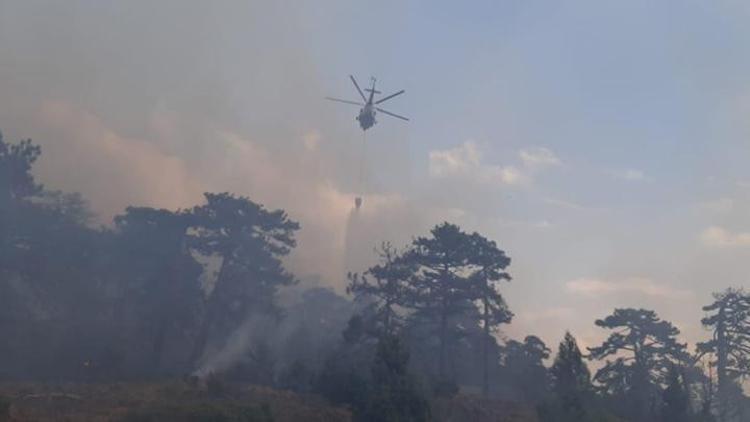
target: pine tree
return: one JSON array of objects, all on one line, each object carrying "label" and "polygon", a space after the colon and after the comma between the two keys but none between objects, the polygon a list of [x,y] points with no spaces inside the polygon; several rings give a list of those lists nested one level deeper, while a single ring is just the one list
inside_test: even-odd
[{"label": "pine tree", "polygon": [[750,375],[750,357],[748,353],[750,349],[750,296],[740,289],[728,289],[723,292],[713,294],[714,302],[703,307],[703,311],[711,313],[701,320],[704,327],[713,331],[712,339],[698,344],[697,348],[700,355],[711,355],[715,357],[709,364],[716,367],[717,385],[717,392],[716,403],[719,420],[726,420],[737,412],[737,399],[741,379]]},{"label": "pine tree", "polygon": [[548,395],[549,379],[548,369],[544,365],[544,360],[549,357],[550,350],[540,338],[531,335],[525,337],[523,342],[512,340],[508,341],[501,349],[503,369],[507,382],[512,385],[514,391],[519,395],[519,399],[527,403],[539,403]]},{"label": "pine tree", "polygon": [[[411,247],[404,255],[404,264],[412,268],[411,286],[406,306],[415,311],[413,320],[436,326],[439,347],[438,352],[438,375],[441,382],[448,381],[447,369],[450,365],[449,346],[467,330],[455,321],[458,317],[465,318],[478,325],[482,324],[485,337],[489,337],[492,330],[500,324],[509,322],[513,316],[497,289],[497,282],[511,278],[504,270],[511,260],[492,242],[476,233],[470,234],[463,232],[458,226],[446,222],[432,228],[430,237],[419,237],[413,241]],[[483,372],[487,374],[487,355],[483,361]],[[486,353],[488,349],[488,339],[484,339],[483,346]],[[483,387],[487,391],[487,381]]]},{"label": "pine tree", "polygon": [[662,406],[661,413],[663,422],[684,422],[688,420],[689,416],[689,396],[681,379],[680,371],[676,365],[672,365],[667,374],[667,386],[662,395]]},{"label": "pine tree", "polygon": [[409,353],[397,336],[382,336],[378,343],[376,353],[372,368],[372,381],[373,387],[365,410],[360,420],[366,422],[389,422],[393,421],[406,422],[425,422],[430,420],[430,410],[428,402],[420,393],[413,379],[408,372]]},{"label": "pine tree", "polygon": [[570,332],[566,332],[564,339],[560,344],[557,355],[550,371],[552,378],[552,389],[556,396],[560,409],[560,420],[574,422],[585,420],[587,413],[587,403],[592,391],[591,376],[575,339]]},{"label": "pine tree", "polygon": [[191,229],[194,233],[190,240],[191,245],[199,254],[221,258],[221,263],[215,283],[206,304],[206,310],[191,352],[191,361],[195,363],[202,357],[212,331],[223,325],[223,332],[231,332],[252,312],[270,315],[278,314],[279,309],[276,303],[276,296],[280,287],[296,283],[294,276],[285,269],[282,260],[296,246],[295,233],[300,227],[298,223],[289,219],[283,210],[270,211],[246,197],[240,197],[227,193],[205,193],[206,204],[192,209],[191,213],[194,223]]},{"label": "pine tree", "polygon": [[501,281],[510,281],[511,277],[505,270],[510,264],[510,259],[505,253],[497,247],[496,243],[474,232],[471,236],[472,253],[471,260],[478,270],[474,272],[473,281],[477,285],[479,298],[481,305],[483,334],[482,339],[482,372],[483,376],[482,389],[485,396],[489,395],[489,356],[490,342],[494,342],[492,332],[498,325],[510,322],[513,315],[509,310],[502,296],[499,292],[497,286]]},{"label": "pine tree", "polygon": [[360,321],[371,326],[371,331],[376,335],[395,335],[402,323],[402,315],[397,312],[398,308],[404,308],[409,297],[411,287],[409,282],[413,274],[413,268],[389,243],[383,243],[378,251],[380,262],[361,274],[348,274],[349,283],[347,287],[347,293],[353,295],[356,302],[368,304],[364,313],[372,321]]},{"label": "pine tree", "polygon": [[597,371],[594,378],[608,394],[612,394],[627,402],[626,411],[632,418],[642,421],[649,420],[657,411],[659,387],[666,383],[665,376],[671,365],[687,361],[688,357],[685,351],[686,345],[678,342],[676,338],[680,331],[669,322],[661,320],[654,311],[628,308],[614,310],[613,314],[602,320],[597,320],[596,325],[613,331],[600,347],[589,348],[591,359],[606,360],[605,365]]}]

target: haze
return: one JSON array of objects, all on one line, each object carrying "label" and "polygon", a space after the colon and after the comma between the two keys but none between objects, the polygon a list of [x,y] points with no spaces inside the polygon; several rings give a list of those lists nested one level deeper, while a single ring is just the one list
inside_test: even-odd
[{"label": "haze", "polygon": [[[745,263],[750,256],[750,227],[746,219],[750,186],[748,113],[750,109],[749,7],[741,1],[625,2],[579,1],[575,2],[483,1],[467,5],[451,2],[266,2],[132,1],[0,1],[0,126],[7,140],[31,138],[44,149],[34,174],[49,188],[80,191],[97,213],[97,223],[106,225],[129,204],[175,209],[200,203],[203,191],[231,191],[273,208],[284,208],[302,227],[289,266],[306,283],[328,285],[343,293],[346,271],[362,271],[376,258],[371,249],[384,240],[400,247],[445,219],[493,239],[512,259],[512,281],[501,289],[516,317],[502,334],[517,339],[534,332],[553,346],[569,328],[583,345],[594,345],[607,334],[592,324],[616,307],[647,307],[679,327],[690,344],[701,339],[700,306],[710,301],[710,292],[747,283]],[[383,116],[367,134],[364,205],[355,213],[362,135],[355,120],[356,108],[323,101],[325,95],[356,99],[349,73],[364,81],[375,75],[384,93],[406,89],[388,108],[413,119],[409,124]]]}]

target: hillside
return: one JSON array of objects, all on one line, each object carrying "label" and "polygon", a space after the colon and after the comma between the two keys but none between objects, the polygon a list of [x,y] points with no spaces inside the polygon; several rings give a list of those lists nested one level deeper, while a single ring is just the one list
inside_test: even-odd
[{"label": "hillside", "polygon": [[318,398],[263,387],[233,384],[211,389],[195,387],[179,381],[153,383],[71,384],[8,383],[0,384],[0,392],[11,404],[11,420],[15,422],[28,421],[125,421],[129,422],[212,421],[281,422],[303,421],[318,422],[344,422],[352,420],[349,411],[328,405]]},{"label": "hillside", "polygon": [[460,422],[464,421],[479,422],[538,422],[536,411],[532,408],[517,403],[499,400],[483,399],[481,397],[469,395],[459,395],[450,399],[439,399],[434,402],[432,407],[433,415],[440,422]]},{"label": "hillside", "polygon": [[[209,388],[193,386],[179,380],[149,383],[120,383],[102,384],[0,383],[0,394],[10,405],[11,422],[77,421],[108,422],[232,421],[259,422],[352,422],[352,415],[347,409],[331,406],[318,397],[251,385],[223,384]],[[433,406],[433,417],[436,422],[538,422],[533,409],[509,402],[485,400],[472,396],[460,395],[454,398],[436,400]]]}]

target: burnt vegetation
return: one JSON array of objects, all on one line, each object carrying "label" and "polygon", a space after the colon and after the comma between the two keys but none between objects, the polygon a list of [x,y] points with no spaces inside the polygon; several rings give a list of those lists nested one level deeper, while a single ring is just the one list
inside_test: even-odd
[{"label": "burnt vegetation", "polygon": [[[606,421],[742,421],[750,419],[750,409],[741,385],[750,372],[750,295],[734,288],[718,293],[703,309],[708,338],[691,351],[680,339],[680,330],[650,309],[617,309],[593,323],[609,334],[602,344],[581,350],[572,334],[567,332],[555,351],[534,335],[515,340],[501,337],[500,328],[515,316],[501,293],[505,284],[511,282],[511,258],[492,240],[444,222],[399,248],[386,243],[379,247],[379,264],[349,275],[346,296],[322,287],[307,287],[284,267],[284,259],[296,246],[295,235],[301,226],[282,210],[270,210],[248,198],[227,193],[206,193],[203,202],[189,209],[169,210],[135,206],[126,208],[109,226],[95,227],[85,200],[79,194],[49,191],[35,180],[32,169],[42,150],[30,140],[10,144],[0,138],[0,381],[0,420],[11,418],[34,394],[9,387],[15,384],[74,382],[83,385],[122,383],[177,382],[175,397],[187,397],[191,404],[171,399],[119,414],[121,420],[279,420],[295,400],[336,406],[347,410],[319,420],[424,421],[473,417],[477,420]],[[238,392],[241,385],[271,390],[287,404],[254,403]],[[297,413],[291,419],[317,420]],[[69,394],[65,400],[86,400]]]}]

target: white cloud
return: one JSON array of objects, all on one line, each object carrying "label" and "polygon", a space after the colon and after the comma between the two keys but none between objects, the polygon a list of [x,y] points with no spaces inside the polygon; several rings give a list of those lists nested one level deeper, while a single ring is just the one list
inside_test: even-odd
[{"label": "white cloud", "polygon": [[559,199],[555,198],[545,198],[542,200],[546,203],[557,206],[563,208],[575,210],[579,210],[577,211],[588,209],[581,205],[574,202]]},{"label": "white cloud", "polygon": [[568,307],[555,307],[537,311],[530,311],[524,312],[519,315],[525,322],[532,323],[536,323],[540,321],[551,320],[569,319],[573,317],[575,313],[575,309]]},{"label": "white cloud", "polygon": [[584,205],[582,204],[567,200],[553,197],[542,198],[542,200],[545,203],[559,208],[576,211],[599,212],[605,212],[610,210],[604,207]]},{"label": "white cloud", "polygon": [[474,141],[467,141],[458,147],[445,150],[437,150],[429,152],[430,165],[429,169],[431,175],[439,177],[466,171],[480,166],[480,154]]},{"label": "white cloud", "polygon": [[619,179],[627,181],[643,181],[647,179],[646,175],[642,170],[634,169],[624,169],[622,170],[613,170],[608,172],[613,176]]},{"label": "white cloud", "polygon": [[552,223],[546,220],[542,220],[533,224],[533,227],[541,229],[547,229],[552,227],[553,225]]},{"label": "white cloud", "polygon": [[539,168],[561,164],[561,161],[552,150],[544,147],[533,147],[531,148],[527,148],[520,150],[519,155],[524,165],[530,168]]},{"label": "white cloud", "polygon": [[698,205],[698,209],[702,211],[710,212],[715,213],[726,213],[731,211],[734,207],[734,199],[724,197],[715,200],[700,202]]},{"label": "white cloud", "polygon": [[494,181],[499,180],[509,185],[520,185],[528,182],[528,178],[518,169],[512,166],[503,167],[495,166],[489,166],[485,168],[486,177],[488,181]]},{"label": "white cloud", "polygon": [[746,232],[734,233],[730,232],[723,228],[718,226],[712,226],[705,229],[700,236],[701,241],[704,245],[714,247],[737,247],[750,245],[750,233]]},{"label": "white cloud", "polygon": [[533,147],[521,149],[519,153],[520,165],[505,165],[489,164],[484,162],[482,153],[475,141],[469,140],[456,147],[443,150],[434,150],[429,152],[429,175],[434,178],[461,178],[480,183],[505,185],[510,186],[519,186],[528,184],[532,181],[532,177],[537,171],[550,166],[559,165],[561,161],[552,150],[542,147]]},{"label": "white cloud", "polygon": [[497,224],[502,227],[517,228],[529,228],[541,230],[546,230],[554,227],[554,224],[547,220],[539,220],[535,221],[527,220],[517,220],[501,219],[497,219]]},{"label": "white cloud", "polygon": [[649,278],[627,278],[619,280],[606,280],[594,278],[581,278],[569,281],[564,285],[568,291],[590,297],[598,297],[615,294],[626,293],[633,293],[651,297],[670,298],[689,296],[693,294],[687,290],[677,289],[657,283]]},{"label": "white cloud", "polygon": [[434,178],[449,178],[453,177],[464,178],[481,183],[497,184],[513,186],[522,185],[529,182],[528,176],[514,166],[502,166],[482,163],[482,154],[474,141],[469,140],[457,147],[444,150],[429,151],[429,175]]}]

